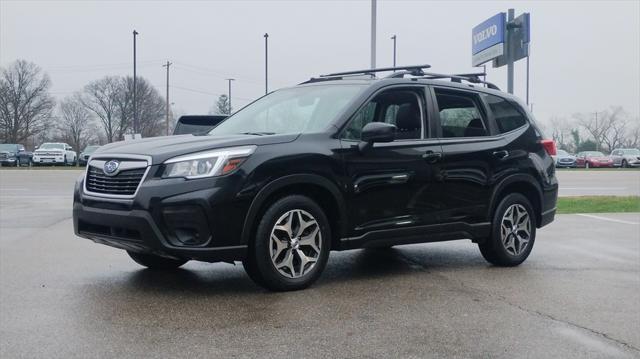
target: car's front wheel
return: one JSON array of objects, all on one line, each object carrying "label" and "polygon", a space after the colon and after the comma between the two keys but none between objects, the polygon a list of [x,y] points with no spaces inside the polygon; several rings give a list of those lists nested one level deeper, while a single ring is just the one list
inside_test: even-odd
[{"label": "car's front wheel", "polygon": [[243,262],[243,266],[250,277],[257,283],[270,290],[281,291],[296,290],[306,288],[318,279],[326,264],[330,250],[331,238],[331,232],[328,220],[321,207],[315,202],[307,197],[299,195],[291,195],[276,201],[268,208],[260,220],[256,232],[254,240],[250,245],[247,257]]},{"label": "car's front wheel", "polygon": [[147,267],[151,269],[173,269],[177,268],[181,266],[187,262],[187,260],[177,259],[168,258],[146,253],[139,253],[135,252],[127,251],[128,255],[137,263],[143,266]]},{"label": "car's front wheel", "polygon": [[629,166],[627,161],[625,160],[623,160],[621,166],[623,168],[628,168]]},{"label": "car's front wheel", "polygon": [[486,241],[478,244],[482,255],[489,262],[498,266],[515,266],[521,264],[529,255],[534,245],[536,232],[536,221],[534,211],[528,199],[520,193],[513,193],[506,196],[497,206],[493,216],[491,235]]}]

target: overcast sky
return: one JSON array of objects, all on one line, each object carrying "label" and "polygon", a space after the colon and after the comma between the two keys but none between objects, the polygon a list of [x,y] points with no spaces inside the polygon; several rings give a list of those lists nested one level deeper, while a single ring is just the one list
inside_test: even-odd
[{"label": "overcast sky", "polygon": [[[231,91],[235,108],[264,93],[264,33],[269,32],[269,89],[293,85],[318,74],[343,70],[367,68],[369,64],[370,1],[138,1],[0,1],[0,66],[4,67],[17,59],[25,59],[36,63],[50,75],[53,83],[52,92],[60,98],[79,90],[89,82],[107,75],[132,75],[132,29],[138,30],[138,75],[147,78],[164,96],[165,86],[165,70],[161,65],[168,60],[174,63],[171,69],[171,100],[179,113],[199,114],[208,112],[219,94],[227,92],[226,77],[237,78]],[[392,64],[392,34],[398,34],[398,65],[430,63],[437,72],[471,72],[471,28],[493,15],[514,6],[517,15],[530,11],[532,22],[531,65],[531,101],[538,119],[602,110],[611,105],[622,105],[634,118],[640,114],[640,1],[584,1],[576,2],[542,1],[532,2],[378,1],[378,67]],[[516,64],[516,94],[525,98],[525,60]],[[490,68],[488,79],[506,89],[506,70]]]}]

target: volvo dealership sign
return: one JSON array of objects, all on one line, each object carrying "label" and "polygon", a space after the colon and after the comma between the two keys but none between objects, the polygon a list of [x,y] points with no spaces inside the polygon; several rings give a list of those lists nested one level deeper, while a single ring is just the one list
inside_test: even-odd
[{"label": "volvo dealership sign", "polygon": [[504,54],[505,44],[505,33],[506,27],[505,23],[506,13],[499,13],[474,27],[472,31],[472,66],[477,66],[487,62]]}]

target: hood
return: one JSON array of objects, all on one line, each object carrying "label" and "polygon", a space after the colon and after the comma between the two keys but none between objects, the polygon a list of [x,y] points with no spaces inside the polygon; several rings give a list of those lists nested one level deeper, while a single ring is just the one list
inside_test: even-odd
[{"label": "hood", "polygon": [[118,155],[126,155],[126,154],[151,156],[154,164],[159,164],[172,157],[208,150],[227,147],[249,145],[265,145],[292,142],[298,137],[298,134],[280,135],[266,135],[262,136],[250,135],[229,135],[221,136],[199,135],[190,135],[167,136],[116,142],[101,147],[92,154],[92,156],[103,156],[111,154]]},{"label": "hood", "polygon": [[588,157],[588,160],[602,161],[603,160],[610,160],[610,158],[606,156],[596,156],[592,157]]}]

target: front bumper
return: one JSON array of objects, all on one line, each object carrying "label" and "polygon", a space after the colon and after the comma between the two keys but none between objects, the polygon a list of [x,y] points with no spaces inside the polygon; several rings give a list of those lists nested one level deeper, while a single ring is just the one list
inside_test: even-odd
[{"label": "front bumper", "polygon": [[601,162],[596,161],[592,162],[589,162],[589,166],[592,168],[608,168],[613,167],[613,162]]},{"label": "front bumper", "polygon": [[31,161],[35,164],[60,164],[64,163],[64,155],[56,155],[52,156],[50,155],[44,156],[34,155]]},{"label": "front bumper", "polygon": [[1,165],[5,165],[14,166],[16,163],[17,159],[15,158],[2,158],[4,159],[0,159],[0,163]]},{"label": "front bumper", "polygon": [[[149,253],[167,257],[192,259],[210,262],[243,260],[247,249],[246,243],[241,243],[242,225],[252,197],[238,194],[239,183],[243,182],[239,173],[223,177],[194,180],[147,178],[141,183],[134,199],[112,199],[89,194],[84,191],[84,178],[77,182],[74,196],[73,215],[74,231],[78,236],[92,240],[97,243],[136,252]],[[148,174],[157,172],[158,166],[152,166]]]}]

